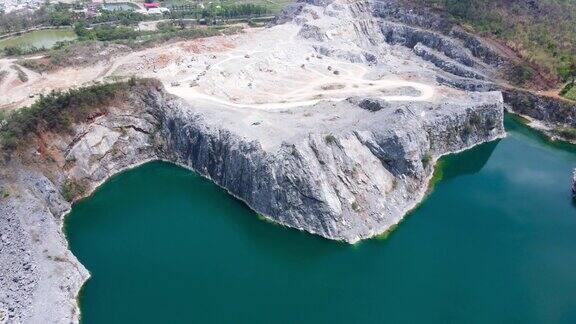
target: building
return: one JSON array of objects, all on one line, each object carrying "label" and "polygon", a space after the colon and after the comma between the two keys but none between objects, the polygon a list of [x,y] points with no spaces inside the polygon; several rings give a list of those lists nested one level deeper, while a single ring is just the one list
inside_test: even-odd
[{"label": "building", "polygon": [[159,8],[160,6],[161,5],[157,2],[155,2],[147,3],[145,1],[144,6],[147,9]]}]

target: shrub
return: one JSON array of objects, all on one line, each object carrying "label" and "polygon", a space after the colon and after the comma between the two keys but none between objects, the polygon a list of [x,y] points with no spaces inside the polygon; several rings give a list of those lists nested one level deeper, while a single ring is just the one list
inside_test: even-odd
[{"label": "shrub", "polygon": [[4,54],[8,56],[16,56],[21,55],[24,53],[24,49],[22,47],[18,46],[5,46],[3,50]]},{"label": "shrub", "polygon": [[433,159],[432,153],[428,151],[422,156],[421,161],[423,165],[425,168],[429,166]]},{"label": "shrub", "polygon": [[479,114],[473,114],[470,118],[470,123],[474,125],[480,125],[482,120]]},{"label": "shrub", "polygon": [[474,127],[470,124],[468,124],[464,126],[463,130],[463,134],[464,136],[468,136],[472,134],[474,131]]},{"label": "shrub", "polygon": [[325,142],[328,144],[333,144],[337,143],[337,141],[336,137],[332,134],[329,134],[325,136]]},{"label": "shrub", "polygon": [[556,127],[553,131],[560,136],[571,140],[575,140],[576,138],[576,128],[567,126],[558,126],[560,127]]},{"label": "shrub", "polygon": [[516,85],[524,85],[533,78],[535,73],[533,69],[530,67],[526,65],[517,65],[512,68],[509,73],[510,81]]},{"label": "shrub", "polygon": [[67,179],[63,184],[61,189],[61,193],[65,200],[69,202],[73,202],[76,199],[84,195],[87,190],[87,186],[83,183],[77,180]]},{"label": "shrub", "polygon": [[354,201],[351,205],[352,209],[356,212],[360,212],[361,210],[361,208],[357,201]]},{"label": "shrub", "polygon": [[567,99],[573,100],[576,101],[576,84],[568,83],[563,88],[560,93],[561,96]]}]

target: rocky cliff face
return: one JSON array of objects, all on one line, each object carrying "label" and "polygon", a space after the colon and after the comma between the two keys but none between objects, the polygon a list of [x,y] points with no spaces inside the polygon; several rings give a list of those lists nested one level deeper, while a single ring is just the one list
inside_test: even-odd
[{"label": "rocky cliff face", "polygon": [[572,185],[571,190],[573,199],[575,199],[576,197],[576,168],[573,172],[572,177]]},{"label": "rocky cliff face", "polygon": [[[330,114],[360,118],[359,122],[351,129],[335,129],[330,132],[311,130],[271,148],[264,148],[260,142],[209,120],[207,115],[157,88],[153,87],[133,97],[125,106],[109,108],[109,113],[77,128],[74,136],[54,136],[48,143],[49,157],[40,157],[33,146],[21,160],[14,160],[4,168],[2,186],[11,192],[0,204],[1,250],[0,308],[8,319],[30,322],[48,322],[54,319],[76,321],[79,315],[74,298],[89,274],[68,250],[61,229],[63,218],[71,206],[61,194],[63,185],[68,181],[81,182],[87,187],[86,195],[112,175],[122,170],[153,159],[163,159],[188,167],[209,178],[249,205],[253,209],[278,223],[334,239],[352,242],[381,233],[400,221],[407,211],[414,207],[423,197],[437,157],[503,136],[501,97],[499,93],[480,94],[464,101],[431,105],[426,103],[399,105],[374,112],[363,109],[351,102],[343,102],[330,108]],[[320,105],[307,108],[305,113],[322,113],[328,107]]]},{"label": "rocky cliff face", "polygon": [[505,100],[511,110],[519,114],[527,116],[552,125],[567,125],[572,127],[576,127],[576,103],[568,100],[538,95],[528,91],[515,89],[507,89],[502,92]]},{"label": "rocky cliff face", "polygon": [[[372,113],[350,103],[340,103],[336,109],[341,119],[346,113],[362,120],[349,129],[326,132],[312,130],[293,140],[286,140],[274,150],[264,150],[257,140],[248,140],[226,129],[207,125],[204,117],[179,108],[176,102],[162,103],[162,96],[150,98],[150,105],[164,107],[159,117],[163,125],[158,135],[162,144],[160,156],[165,159],[193,169],[212,180],[246,203],[254,210],[279,223],[332,239],[354,242],[383,232],[399,221],[422,197],[426,190],[433,163],[437,157],[503,136],[502,115],[503,108],[500,93],[476,95],[470,102],[453,102],[440,105],[420,104],[398,105]],[[308,108],[308,113],[319,113],[324,107]]]}]

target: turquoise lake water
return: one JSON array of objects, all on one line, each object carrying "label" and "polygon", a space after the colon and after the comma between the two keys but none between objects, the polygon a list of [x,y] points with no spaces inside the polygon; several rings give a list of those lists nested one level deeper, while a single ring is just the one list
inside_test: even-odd
[{"label": "turquoise lake water", "polygon": [[571,169],[576,166],[576,150],[567,146],[546,144],[539,136],[515,122],[507,120],[508,138],[442,159],[443,178],[422,205],[407,217],[387,239],[365,241],[354,246],[334,242],[262,221],[242,203],[232,198],[213,184],[191,172],[166,163],[153,162],[114,177],[89,198],[76,205],[67,219],[67,235],[73,252],[92,274],[81,295],[82,323],[576,323],[576,210],[569,193]]}]

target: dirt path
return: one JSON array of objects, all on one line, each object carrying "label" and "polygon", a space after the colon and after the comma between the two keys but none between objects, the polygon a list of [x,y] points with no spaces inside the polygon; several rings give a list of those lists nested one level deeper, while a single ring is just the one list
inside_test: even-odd
[{"label": "dirt path", "polygon": [[[216,104],[222,107],[265,110],[285,109],[313,105],[322,101],[341,101],[354,96],[374,97],[389,101],[431,101],[435,94],[434,86],[395,74],[380,76],[371,75],[372,69],[367,65],[318,54],[313,46],[301,40],[297,35],[299,28],[295,26],[277,26],[273,28],[248,30],[245,34],[230,36],[220,36],[162,45],[114,58],[110,61],[87,67],[69,67],[50,73],[41,75],[23,68],[30,79],[26,82],[14,82],[15,73],[11,71],[8,77],[0,86],[0,107],[10,107],[28,105],[34,101],[33,95],[109,80],[113,78],[134,76],[156,78],[161,80],[169,92],[191,102],[200,101]],[[0,66],[9,66],[13,61],[1,59]]]}]

